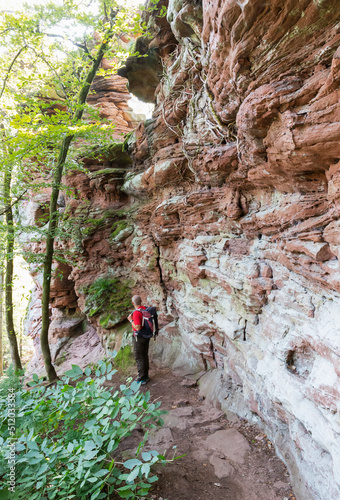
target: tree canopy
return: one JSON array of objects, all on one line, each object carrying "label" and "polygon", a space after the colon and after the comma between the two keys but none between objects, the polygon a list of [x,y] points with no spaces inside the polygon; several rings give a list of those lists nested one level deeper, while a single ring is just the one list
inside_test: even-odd
[{"label": "tree canopy", "polygon": [[[28,6],[22,11],[13,13],[3,12],[0,17],[0,52],[2,56],[0,64],[0,107],[1,121],[0,172],[3,188],[0,195],[1,213],[5,216],[1,224],[4,243],[2,247],[6,263],[6,315],[7,331],[12,347],[12,359],[16,368],[22,368],[18,356],[13,321],[13,301],[11,297],[13,278],[13,261],[16,233],[33,229],[19,226],[20,221],[13,211],[24,197],[47,189],[51,190],[51,200],[44,217],[35,228],[32,237],[46,242],[41,255],[33,255],[34,262],[43,269],[42,325],[41,344],[49,379],[57,377],[50,361],[47,337],[49,322],[49,294],[55,238],[58,230],[58,198],[63,175],[67,170],[81,168],[76,159],[99,143],[103,146],[110,144],[115,124],[99,118],[98,110],[86,102],[93,81],[96,76],[107,78],[116,73],[119,66],[133,51],[134,40],[146,27],[142,25],[140,12],[127,3],[110,0],[99,0],[85,1],[65,0],[63,4],[50,2],[39,5]],[[104,57],[109,63],[101,66]]]}]

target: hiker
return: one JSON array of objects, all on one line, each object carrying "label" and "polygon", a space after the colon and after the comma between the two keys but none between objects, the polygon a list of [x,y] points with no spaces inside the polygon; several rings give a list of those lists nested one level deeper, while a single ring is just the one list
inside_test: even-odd
[{"label": "hiker", "polygon": [[149,382],[149,345],[152,334],[147,338],[143,337],[143,327],[145,323],[142,311],[146,311],[146,307],[142,306],[142,298],[138,295],[134,295],[132,298],[132,303],[135,307],[135,311],[127,317],[131,324],[133,332],[132,344],[133,348],[133,352],[137,364],[138,376],[137,381],[144,385]]},{"label": "hiker", "polygon": [[[149,381],[149,356],[148,358],[149,343],[154,334],[157,335],[158,331],[157,317],[156,308],[152,307],[147,308],[142,305],[142,298],[138,295],[132,296],[132,304],[134,305],[135,309],[133,313],[129,315],[127,319],[130,321],[133,331],[133,350],[137,365],[138,375],[137,382],[139,382],[143,385]],[[157,329],[153,327],[156,323]]]}]

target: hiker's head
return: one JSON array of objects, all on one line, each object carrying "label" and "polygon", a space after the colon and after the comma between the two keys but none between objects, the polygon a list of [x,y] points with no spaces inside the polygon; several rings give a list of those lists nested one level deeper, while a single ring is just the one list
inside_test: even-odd
[{"label": "hiker's head", "polygon": [[140,296],[138,295],[136,295],[132,297],[132,302],[135,307],[139,307],[142,303],[142,300]]}]

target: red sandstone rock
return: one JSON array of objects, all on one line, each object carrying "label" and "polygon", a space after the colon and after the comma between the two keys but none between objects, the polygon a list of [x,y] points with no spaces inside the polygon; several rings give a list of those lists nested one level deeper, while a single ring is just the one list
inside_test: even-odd
[{"label": "red sandstone rock", "polygon": [[[210,400],[249,418],[261,419],[271,439],[289,465],[300,498],[339,498],[339,426],[337,420],[339,381],[340,204],[340,111],[339,100],[340,66],[339,8],[331,1],[264,1],[206,0],[203,11],[189,2],[169,2],[169,20],[155,18],[151,43],[142,49],[157,54],[153,68],[148,59],[147,76],[133,60],[127,67],[131,86],[139,96],[157,103],[152,119],[138,126],[128,144],[133,166],[108,159],[81,159],[89,172],[71,172],[64,180],[75,195],[66,197],[66,210],[74,219],[73,238],[59,245],[73,255],[68,280],[55,281],[52,288],[53,323],[52,338],[65,339],[70,319],[67,302],[77,297],[77,314],[85,312],[88,287],[105,276],[130,281],[125,295],[140,293],[144,301],[157,305],[164,328],[154,348],[155,361],[186,375],[217,366],[218,382],[211,383]],[[118,124],[117,133],[132,128],[126,107],[127,94],[121,78],[96,81],[97,94],[91,103],[102,108],[102,114]],[[96,314],[85,318],[90,332],[96,330],[104,347],[120,346],[128,331],[123,316],[104,324]],[[29,329],[37,344],[39,331],[39,278],[36,274],[38,288],[31,308]],[[49,194],[31,208],[32,219],[37,219]],[[44,246],[36,242],[31,248],[40,252]],[[161,80],[159,54],[165,74]]]},{"label": "red sandstone rock", "polygon": [[286,243],[286,249],[292,252],[303,253],[311,257],[317,261],[326,261],[334,258],[334,254],[331,251],[327,243],[317,243],[298,241],[291,241]]}]

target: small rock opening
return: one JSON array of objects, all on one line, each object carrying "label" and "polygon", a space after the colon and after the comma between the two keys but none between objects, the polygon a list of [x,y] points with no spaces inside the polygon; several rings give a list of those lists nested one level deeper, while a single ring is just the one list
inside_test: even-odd
[{"label": "small rock opening", "polygon": [[130,94],[131,98],[129,99],[128,104],[132,110],[134,114],[133,119],[134,117],[134,121],[138,123],[147,119],[151,119],[154,108],[155,107],[153,103],[145,102],[144,102],[139,99],[134,95]]},{"label": "small rock opening", "polygon": [[312,370],[314,362],[314,354],[312,350],[309,346],[304,345],[304,346],[299,347],[289,350],[286,356],[286,366],[289,371],[294,374],[304,379],[308,377]]},{"label": "small rock opening", "polygon": [[48,222],[49,218],[49,204],[47,203],[43,203],[45,204],[40,204],[36,210],[34,216],[35,223],[38,228],[39,226],[39,228],[43,226]]}]

